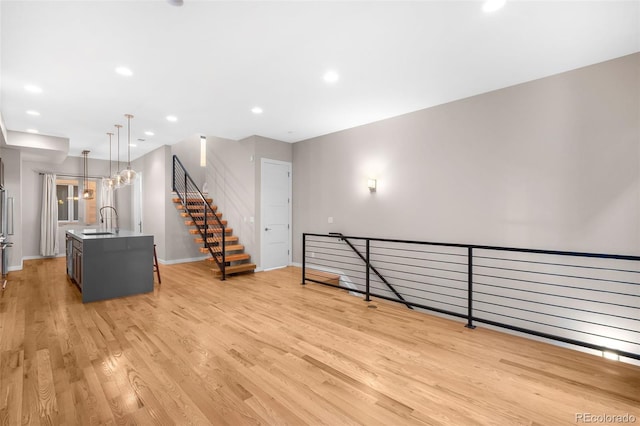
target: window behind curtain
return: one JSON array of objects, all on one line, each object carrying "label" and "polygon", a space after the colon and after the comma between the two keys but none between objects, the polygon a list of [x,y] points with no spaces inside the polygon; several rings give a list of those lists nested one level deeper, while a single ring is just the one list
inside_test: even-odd
[{"label": "window behind curtain", "polygon": [[[88,188],[93,189],[95,195],[92,200],[84,200],[80,201],[83,188],[81,187],[82,181],[75,179],[65,179],[64,178],[56,180],[56,190],[58,202],[58,222],[77,222],[82,218],[83,222],[87,224],[93,224],[97,223],[97,199],[96,182],[92,180],[88,180]],[[83,214],[80,216],[80,209],[83,209]]]}]

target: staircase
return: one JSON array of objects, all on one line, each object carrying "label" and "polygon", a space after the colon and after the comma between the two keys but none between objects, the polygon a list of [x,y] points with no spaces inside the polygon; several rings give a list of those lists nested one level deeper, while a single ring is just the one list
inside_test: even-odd
[{"label": "staircase", "polygon": [[227,221],[222,218],[222,213],[217,211],[217,206],[213,204],[213,200],[204,196],[191,178],[179,159],[174,154],[173,159],[173,176],[172,187],[175,195],[172,199],[181,216],[185,219],[185,225],[191,227],[188,232],[194,236],[194,241],[201,245],[200,251],[211,256],[207,259],[213,263],[212,270],[215,276],[225,280],[227,275],[245,272],[253,272],[257,266],[250,262],[250,255],[244,252],[244,246],[239,243],[238,237],[233,235],[233,229],[227,226]]}]

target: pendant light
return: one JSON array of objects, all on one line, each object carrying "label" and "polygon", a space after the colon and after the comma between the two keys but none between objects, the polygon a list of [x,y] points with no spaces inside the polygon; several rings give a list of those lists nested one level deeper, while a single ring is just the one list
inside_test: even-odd
[{"label": "pendant light", "polygon": [[113,187],[116,189],[120,188],[124,185],[122,177],[118,172],[120,165],[120,160],[119,156],[120,150],[120,129],[124,126],[117,124],[115,126],[117,130],[117,146],[118,152],[117,159],[118,157],[117,164],[116,173],[112,175],[113,183]]},{"label": "pendant light", "polygon": [[112,137],[115,133],[108,132],[107,134],[109,137],[109,170],[108,177],[103,179],[103,186],[107,189],[109,189],[114,188],[115,182],[112,176]]},{"label": "pendant light", "polygon": [[126,169],[122,170],[120,174],[125,185],[131,185],[135,180],[137,173],[131,169],[130,154],[130,149],[131,145],[130,138],[131,133],[130,130],[130,122],[134,115],[128,114],[124,114],[127,119],[128,135],[128,144],[127,142],[128,150],[128,163]]},{"label": "pendant light", "polygon": [[94,189],[89,189],[88,168],[88,155],[90,151],[84,150],[82,154],[84,158],[83,162],[84,164],[83,169],[83,178],[84,176],[83,186],[84,188],[82,198],[86,200],[92,200],[94,197]]}]

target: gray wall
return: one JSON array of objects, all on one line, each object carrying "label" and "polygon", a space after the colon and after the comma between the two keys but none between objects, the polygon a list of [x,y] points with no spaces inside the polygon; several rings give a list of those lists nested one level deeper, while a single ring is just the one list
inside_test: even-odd
[{"label": "gray wall", "polygon": [[[239,242],[245,246],[245,252],[252,256],[252,262],[256,263],[256,258],[259,248],[256,244],[255,226],[255,143],[252,137],[238,141],[214,137],[208,137],[206,178],[210,196],[218,207],[218,210],[228,222],[229,227],[233,228],[233,235],[239,236]],[[254,217],[254,223],[250,222]]]},{"label": "gray wall", "polygon": [[201,187],[205,180],[205,172],[200,166],[200,141],[199,136],[194,136],[171,146],[167,160],[166,177],[164,190],[165,198],[167,201],[166,206],[165,229],[167,241],[167,251],[166,260],[176,262],[200,259],[207,256],[199,252],[199,245],[193,240],[198,236],[189,234],[188,230],[193,228],[185,225],[186,218],[181,217],[172,200],[173,196],[171,192],[172,166],[172,155],[177,155],[196,184]]},{"label": "gray wall", "polygon": [[[334,232],[355,235],[537,248],[640,254],[639,150],[640,144],[640,53],[607,62],[294,144],[293,159],[294,261],[301,262],[301,232]],[[378,192],[371,194],[365,186],[368,177],[378,178]],[[334,224],[327,224],[330,216],[334,218]]]},{"label": "gray wall", "polygon": [[[22,239],[22,251],[20,259],[14,263],[9,263],[12,267],[21,265],[22,258],[40,258],[40,222],[42,195],[42,176],[37,172],[42,171],[78,175],[83,175],[83,157],[67,157],[62,163],[58,164],[25,161],[21,162],[20,176],[15,177],[23,183],[20,191],[21,199]],[[58,234],[58,253],[63,256],[65,252],[64,241],[64,233],[69,229],[90,228],[100,226],[97,224],[87,225],[80,216],[80,223],[60,226]],[[89,158],[88,169],[90,176],[102,176],[108,174],[108,161]],[[129,209],[128,204],[115,204],[119,211]],[[3,154],[9,151],[19,152],[17,150],[3,149]],[[121,229],[126,229],[121,223]],[[16,235],[15,241],[19,240]]]},{"label": "gray wall", "polygon": [[[3,148],[1,155],[5,170],[5,188],[7,192],[7,197],[13,197],[14,201],[13,210],[13,220],[14,230],[13,235],[9,235],[7,240],[14,243],[12,247],[8,251],[8,264],[9,270],[21,269],[22,265],[22,259],[24,248],[24,240],[25,236],[31,237],[30,227],[23,227],[23,196],[22,191],[23,185],[20,177],[23,171],[23,165],[21,159],[21,152],[17,150],[7,148]],[[38,230],[40,229],[38,224]]]},{"label": "gray wall", "polygon": [[261,236],[261,231],[263,228],[261,221],[261,166],[263,158],[293,163],[293,145],[288,143],[259,136],[253,136],[255,147],[255,243],[256,251],[255,249],[254,262],[260,266]]},{"label": "gray wall", "polygon": [[261,159],[266,158],[283,161],[292,162],[293,153],[291,144],[259,136],[252,136],[239,141],[213,137],[208,137],[208,149],[207,182],[210,194],[228,222],[245,247],[245,252],[251,255],[252,261],[260,268],[260,243],[261,235],[260,217]]}]

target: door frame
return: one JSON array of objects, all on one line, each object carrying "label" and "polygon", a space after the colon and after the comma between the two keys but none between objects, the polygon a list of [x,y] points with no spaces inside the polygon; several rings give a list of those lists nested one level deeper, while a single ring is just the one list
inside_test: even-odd
[{"label": "door frame", "polygon": [[283,266],[285,267],[292,264],[292,254],[293,249],[292,242],[292,180],[293,176],[292,169],[292,163],[287,161],[275,160],[267,158],[261,158],[260,181],[260,226],[259,230],[260,240],[260,266],[261,270],[269,270],[281,268],[280,267],[264,269],[264,253],[266,252],[264,235],[265,211],[264,207],[265,203],[264,193],[264,163],[272,163],[280,165],[287,165],[289,173],[288,188],[288,214],[289,218],[288,239],[288,265]]}]

